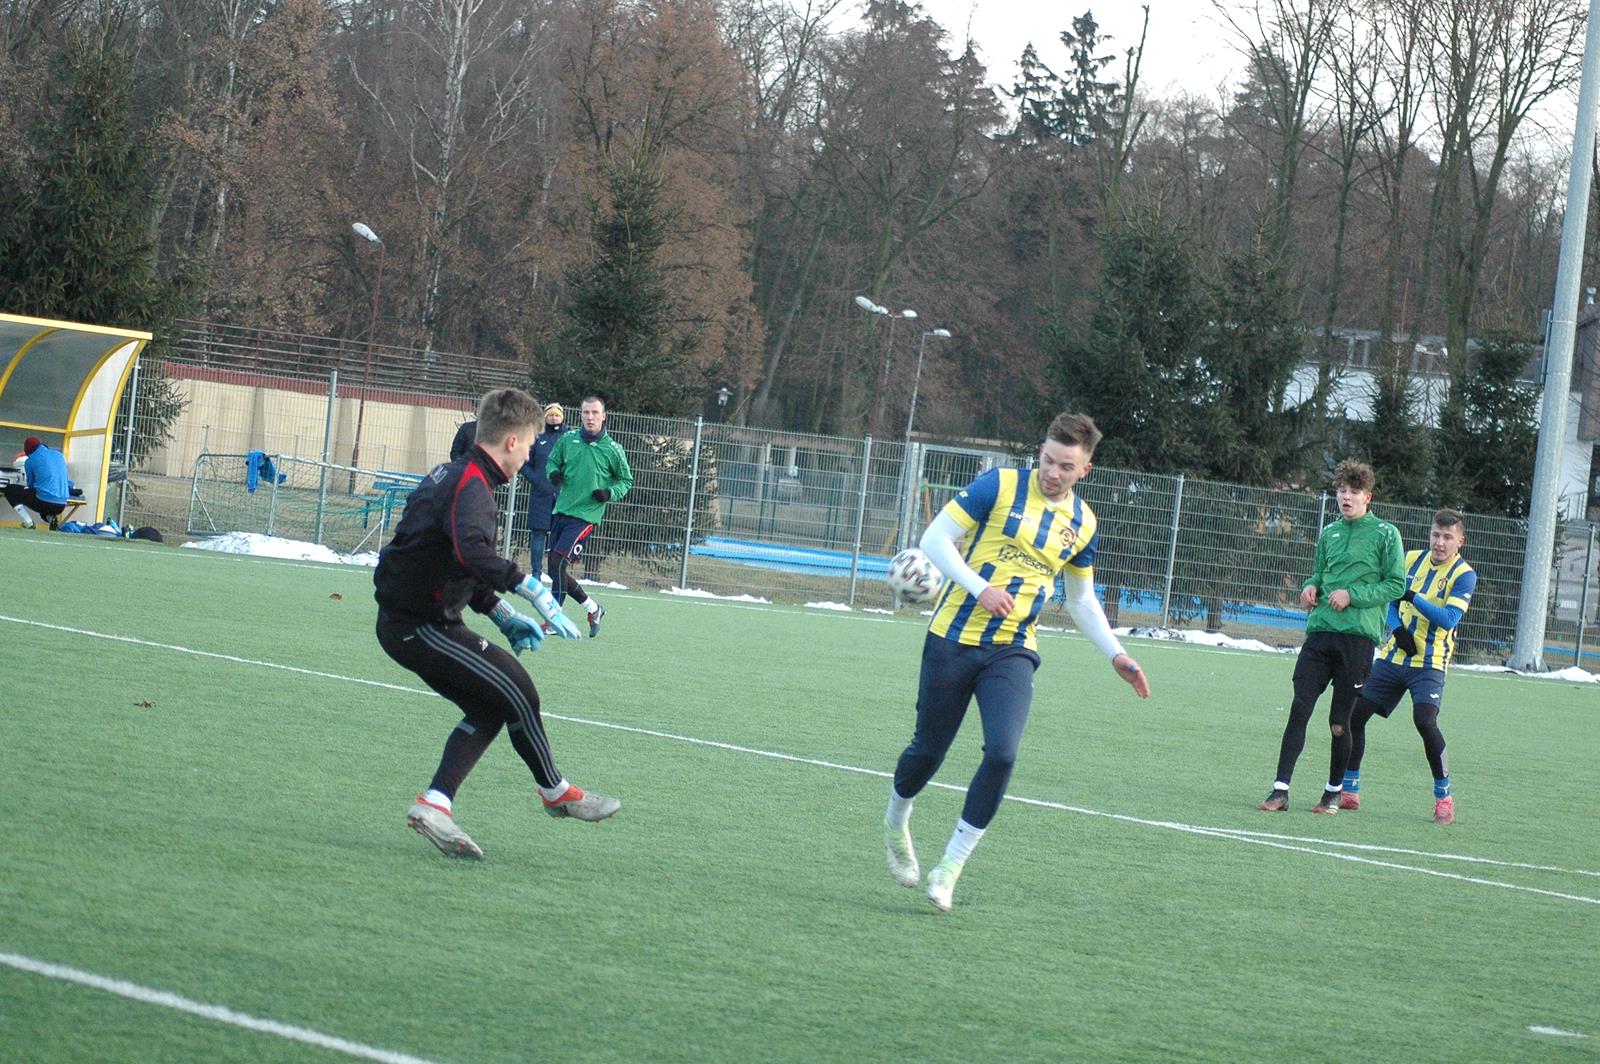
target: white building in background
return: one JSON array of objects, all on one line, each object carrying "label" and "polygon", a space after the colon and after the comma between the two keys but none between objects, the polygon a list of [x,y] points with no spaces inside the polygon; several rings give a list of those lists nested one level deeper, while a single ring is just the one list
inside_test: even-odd
[{"label": "white building in background", "polygon": [[[1567,520],[1600,521],[1600,365],[1600,307],[1590,304],[1580,309],[1566,431],[1560,468],[1558,513]],[[1337,330],[1336,337],[1344,343],[1345,357],[1334,382],[1331,407],[1353,420],[1370,421],[1376,386],[1373,367],[1376,358],[1378,333],[1374,330]],[[1447,352],[1441,335],[1423,336],[1413,350],[1411,376],[1420,393],[1419,410],[1426,424],[1436,426],[1449,385]],[[1309,361],[1298,369],[1286,392],[1291,407],[1305,401],[1313,392],[1318,381],[1319,364]],[[1543,347],[1523,375],[1530,387],[1537,387],[1543,365]]]}]

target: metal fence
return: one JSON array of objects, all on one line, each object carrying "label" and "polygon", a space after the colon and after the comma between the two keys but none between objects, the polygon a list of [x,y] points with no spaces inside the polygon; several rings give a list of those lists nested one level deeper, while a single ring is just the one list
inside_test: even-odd
[{"label": "metal fence", "polygon": [[[685,588],[789,602],[837,602],[870,609],[896,607],[882,578],[889,556],[915,538],[953,494],[987,468],[1020,461],[1013,452],[767,430],[611,412],[607,428],[628,453],[636,483],[625,499],[612,503],[582,557],[582,577],[637,588]],[[1312,566],[1317,534],[1338,513],[1330,496],[1099,468],[1078,488],[1100,517],[1100,546],[1094,569],[1108,613],[1117,625],[1196,627],[1288,646],[1300,643],[1305,618],[1295,599]],[[460,412],[428,425],[424,445],[378,450],[377,435],[362,444],[363,462],[341,464],[333,409],[350,391],[326,379],[314,382],[326,409],[316,418],[303,415],[295,430],[299,445],[268,450],[284,480],[247,492],[245,457],[260,430],[260,414],[224,403],[182,413],[180,420],[205,417],[207,448],[183,477],[153,475],[136,465],[123,492],[124,521],[205,535],[232,528],[316,540],[345,551],[374,548],[386,540],[405,498],[407,482],[444,459]],[[1526,531],[1522,521],[1469,515],[1467,555],[1481,579],[1457,645],[1467,660],[1503,661],[1514,629]],[[1596,614],[1594,528],[1580,525],[1564,530],[1565,563],[1552,598],[1546,664],[1599,660],[1583,650]],[[517,478],[501,492],[504,550],[527,564],[526,484]],[[1374,511],[1398,526],[1409,548],[1425,548],[1433,511],[1380,503]],[[443,396],[458,412],[470,406],[470,395]],[[305,393],[310,383],[287,375],[282,387]],[[418,406],[438,406],[439,394],[417,392]]]}]

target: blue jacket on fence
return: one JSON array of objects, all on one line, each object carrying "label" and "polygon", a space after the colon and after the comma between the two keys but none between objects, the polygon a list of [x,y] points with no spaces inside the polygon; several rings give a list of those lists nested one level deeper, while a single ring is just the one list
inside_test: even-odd
[{"label": "blue jacket on fence", "polygon": [[26,486],[33,489],[40,501],[53,504],[64,504],[70,501],[73,484],[69,477],[67,464],[63,455],[40,442],[27,457],[24,463]]},{"label": "blue jacket on fence", "polygon": [[555,444],[567,428],[563,423],[555,426],[548,426],[536,438],[528,461],[518,472],[530,485],[527,526],[530,531],[547,531],[551,525],[552,513],[558,489],[549,479],[547,465],[550,453]]},{"label": "blue jacket on fence", "polygon": [[266,478],[270,484],[275,476],[277,484],[286,481],[286,474],[278,473],[272,459],[262,450],[251,450],[246,457],[246,471],[247,491],[252,494],[258,489],[260,478]]}]

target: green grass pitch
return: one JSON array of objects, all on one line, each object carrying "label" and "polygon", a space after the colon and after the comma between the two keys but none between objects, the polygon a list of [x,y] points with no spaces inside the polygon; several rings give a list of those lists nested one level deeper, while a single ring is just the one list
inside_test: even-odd
[{"label": "green grass pitch", "polygon": [[[487,851],[483,863],[450,861],[402,825],[407,805],[428,779],[456,713],[383,655],[374,639],[370,571],[0,529],[6,593],[0,613],[6,696],[0,731],[6,822],[0,841],[0,1060],[38,1062],[418,1060],[436,1062],[524,1061],[1593,1060],[1600,1058],[1600,834],[1595,828],[1600,692],[1589,686],[1465,672],[1451,677],[1444,716],[1459,812],[1452,828],[1432,824],[1429,774],[1406,710],[1370,729],[1361,811],[1323,818],[1308,813],[1328,755],[1320,708],[1286,815],[1253,810],[1271,781],[1293,658],[1132,640],[1155,694],[1140,703],[1081,637],[1046,632],[1031,721],[1008,800],[964,874],[949,915],[889,879],[880,848],[887,773],[909,735],[923,620],[610,591],[603,637],[523,656],[538,683],[558,764],[573,781],[623,798],[617,818],[597,826],[544,817],[527,771],[502,739],[457,796],[457,817]],[[979,753],[976,713],[911,821],[926,868],[943,848]],[[347,1042],[332,1048],[167,1007],[165,994]],[[132,997],[41,972],[51,964],[135,987]]]}]

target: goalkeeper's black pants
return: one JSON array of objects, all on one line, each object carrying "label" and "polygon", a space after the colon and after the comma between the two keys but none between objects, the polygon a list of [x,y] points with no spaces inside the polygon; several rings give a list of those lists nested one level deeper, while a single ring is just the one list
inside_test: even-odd
[{"label": "goalkeeper's black pants", "polygon": [[1328,783],[1330,787],[1341,786],[1351,747],[1349,723],[1356,698],[1370,671],[1375,644],[1370,639],[1358,634],[1319,631],[1307,634],[1297,659],[1293,677],[1293,699],[1281,742],[1276,781],[1289,784],[1297,760],[1304,747],[1307,727],[1318,699],[1331,683],[1333,691],[1330,707],[1329,722],[1332,742]]},{"label": "goalkeeper's black pants", "polygon": [[462,623],[418,623],[389,616],[380,610],[376,629],[379,643],[393,660],[418,675],[430,688],[459,707],[464,715],[450,735],[431,786],[452,797],[502,727],[509,729],[510,741],[542,787],[554,787],[564,778],[554,763],[540,713],[540,698],[529,674],[509,651],[481,636]]}]

